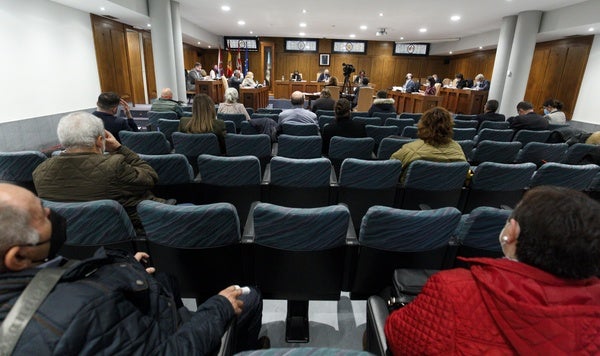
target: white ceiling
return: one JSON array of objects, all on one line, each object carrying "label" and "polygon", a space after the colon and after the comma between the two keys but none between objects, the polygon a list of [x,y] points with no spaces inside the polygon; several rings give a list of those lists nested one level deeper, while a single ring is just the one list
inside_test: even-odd
[{"label": "white ceiling", "polygon": [[[359,1],[339,0],[305,0],[301,1],[263,0],[179,0],[181,15],[185,20],[215,35],[236,36],[301,37],[300,32],[307,38],[351,39],[352,33],[357,40],[382,40],[386,41],[437,42],[455,41],[465,37],[499,29],[503,17],[517,14],[522,11],[535,10],[549,11],[586,1],[584,0],[434,0],[363,0]],[[147,2],[138,0],[52,0],[59,3],[91,13],[112,15],[120,21],[144,29],[151,19],[138,10]],[[213,38],[202,38],[198,35],[184,33],[184,41],[202,47],[220,45]],[[569,35],[588,35],[587,27],[551,34],[556,38]],[[386,28],[387,35],[376,36],[376,32],[382,28]],[[222,4],[230,6],[230,11],[226,12],[221,9]],[[449,18],[454,15],[460,16],[460,21],[453,21]],[[246,21],[244,26],[237,25],[240,20]],[[307,27],[301,27],[300,23],[305,23]],[[359,26],[367,26],[364,31]],[[419,32],[424,27],[427,32]]]}]

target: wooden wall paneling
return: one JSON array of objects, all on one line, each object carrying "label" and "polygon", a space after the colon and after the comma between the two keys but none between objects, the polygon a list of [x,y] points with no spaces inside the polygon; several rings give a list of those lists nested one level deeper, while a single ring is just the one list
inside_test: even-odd
[{"label": "wooden wall paneling", "polygon": [[124,97],[129,96],[129,100],[133,100],[133,92],[131,87],[130,70],[127,55],[125,28],[122,29],[115,29],[111,30],[111,37],[113,48],[113,62],[115,73],[115,79],[119,94]]},{"label": "wooden wall paneling", "polygon": [[130,69],[130,77],[133,95],[131,101],[134,103],[145,103],[144,83],[140,42],[140,33],[133,30],[126,30],[127,47],[127,51]]},{"label": "wooden wall paneling", "polygon": [[566,59],[564,63],[563,75],[562,75],[556,96],[560,100],[565,104],[563,110],[568,119],[572,118],[573,113],[577,98],[579,94],[580,85],[583,78],[591,45],[589,46],[575,46],[569,47]]},{"label": "wooden wall paneling", "polygon": [[144,62],[146,74],[146,84],[148,95],[149,100],[155,99],[158,97],[157,93],[155,71],[154,69],[153,52],[151,37],[151,33],[144,31],[142,33],[142,37],[144,57]]},{"label": "wooden wall paneling", "polygon": [[531,67],[526,89],[524,100],[532,102],[532,103],[540,101],[541,92],[546,84],[544,79],[546,76],[546,72],[548,64],[548,60],[550,49],[545,49],[543,50],[536,50],[533,57],[532,64],[535,63],[535,67],[533,64]]}]

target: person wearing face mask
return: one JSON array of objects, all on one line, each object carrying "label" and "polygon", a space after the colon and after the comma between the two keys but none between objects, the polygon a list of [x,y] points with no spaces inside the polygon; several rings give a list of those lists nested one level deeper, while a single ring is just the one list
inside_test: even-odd
[{"label": "person wearing face mask", "polygon": [[[97,110],[92,113],[95,116],[101,119],[106,130],[109,131],[120,143],[118,132],[124,130],[138,132],[139,130],[133,118],[128,105],[126,101],[122,99],[114,92],[106,92],[100,94],[97,101]],[[117,114],[119,105],[123,107],[127,119],[114,116]]]},{"label": "person wearing face mask", "polygon": [[549,124],[567,124],[566,116],[562,110],[564,104],[560,101],[555,99],[547,99],[543,104],[544,113],[544,117],[548,120]]},{"label": "person wearing face mask", "polygon": [[33,181],[40,198],[63,202],[79,202],[103,199],[112,199],[118,201],[125,209],[138,232],[143,232],[142,225],[136,211],[136,206],[140,201],[149,199],[164,203],[175,203],[154,196],[150,190],[158,181],[158,175],[150,165],[139,157],[135,152],[120,144],[110,132],[104,129],[102,121],[93,115],[85,112],[75,112],[65,116],[59,121],[57,132],[60,143],[64,150],[60,155],[50,158],[38,166],[33,173]]},{"label": "person wearing face mask", "polygon": [[[139,260],[150,258],[145,252],[132,256],[123,251],[99,249],[92,258],[81,261],[69,261],[57,254],[66,238],[66,219],[42,206],[40,199],[24,188],[0,182],[0,323],[0,354],[29,355],[79,355],[86,354],[125,355],[197,355],[216,354],[228,323],[237,315],[237,342],[233,352],[257,348],[262,346],[258,336],[261,324],[262,302],[259,291],[253,288],[244,296],[239,286],[229,286],[197,307],[198,311],[191,313],[182,305],[175,283],[164,274],[142,266]],[[39,294],[41,286],[33,287],[30,283],[39,272],[52,267],[62,267],[66,271],[39,305],[33,308],[31,299],[26,303],[34,312],[33,317],[25,323],[21,313],[13,317],[18,307],[17,300],[28,286]],[[12,352],[10,342],[18,324],[25,324],[22,334],[17,339]],[[263,336],[262,345],[269,345]]]}]

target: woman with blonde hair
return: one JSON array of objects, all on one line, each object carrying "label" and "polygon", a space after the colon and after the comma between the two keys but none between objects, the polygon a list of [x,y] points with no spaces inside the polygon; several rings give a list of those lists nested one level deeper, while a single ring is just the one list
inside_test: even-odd
[{"label": "woman with blonde hair", "polygon": [[240,86],[240,87],[245,88],[252,88],[257,86],[257,84],[254,80],[254,77],[253,72],[248,71],[246,75]]},{"label": "woman with blonde hair", "polygon": [[222,153],[225,153],[225,142],[224,140],[226,132],[225,123],[221,120],[216,120],[216,111],[212,100],[207,94],[199,94],[194,97],[192,107],[192,117],[184,117],[180,119],[179,131],[185,133],[213,133],[218,137],[220,148]]}]

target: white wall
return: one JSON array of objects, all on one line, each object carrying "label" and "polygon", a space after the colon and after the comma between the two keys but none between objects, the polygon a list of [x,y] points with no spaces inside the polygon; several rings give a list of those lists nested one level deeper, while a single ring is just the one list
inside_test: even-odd
[{"label": "white wall", "polygon": [[577,101],[573,114],[572,120],[596,124],[600,124],[600,117],[598,114],[598,102],[599,98],[598,93],[598,82],[600,78],[600,35],[595,35],[588,59],[583,80],[581,84]]},{"label": "white wall", "polygon": [[90,15],[86,13],[45,0],[0,0],[0,80],[2,87],[0,98],[0,107],[2,111],[0,123],[90,108],[94,107],[100,90]]}]

